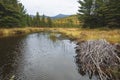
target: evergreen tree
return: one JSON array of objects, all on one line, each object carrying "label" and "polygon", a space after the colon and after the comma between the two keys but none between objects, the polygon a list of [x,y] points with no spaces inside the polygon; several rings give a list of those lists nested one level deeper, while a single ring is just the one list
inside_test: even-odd
[{"label": "evergreen tree", "polygon": [[40,20],[40,16],[38,12],[37,11],[35,18],[35,25],[36,27],[40,27],[40,22],[41,24]]},{"label": "evergreen tree", "polygon": [[48,27],[52,27],[52,21],[50,17],[48,17],[47,20],[47,25]]},{"label": "evergreen tree", "polygon": [[83,27],[85,28],[89,26],[90,28],[91,26],[91,22],[92,24],[91,20],[93,20],[92,17],[93,12],[92,8],[93,4],[93,0],[79,0],[78,2],[80,5],[79,9],[78,12],[79,10],[78,16],[79,14],[79,18],[77,18],[81,21],[82,19],[83,23]]},{"label": "evergreen tree", "polygon": [[32,22],[33,23],[32,17],[31,16],[27,14],[25,18],[26,18],[26,25],[30,27],[31,26],[33,26]]},{"label": "evergreen tree", "polygon": [[119,28],[120,28],[120,0],[109,0],[109,2],[107,6],[108,10],[107,8],[107,16],[106,14],[107,20],[107,26],[111,28],[116,28],[114,27]]},{"label": "evergreen tree", "polygon": [[79,20],[83,22],[83,28],[88,28],[88,27],[92,28],[101,27],[117,27],[117,29],[120,25],[120,9],[119,4],[120,6],[120,0],[115,0],[117,1],[111,0],[80,0],[78,1],[80,5],[78,12],[79,10]]},{"label": "evergreen tree", "polygon": [[26,17],[27,13],[26,15],[26,11],[23,5],[21,4],[23,3],[19,3],[18,5],[19,7],[19,11],[20,19],[20,23],[22,27],[27,26]]},{"label": "evergreen tree", "polygon": [[43,15],[41,21],[41,25],[42,27],[46,27],[45,15]]},{"label": "evergreen tree", "polygon": [[0,27],[18,27],[23,26],[22,22],[23,23],[22,21],[23,19],[23,15],[26,13],[23,13],[24,9],[24,8],[21,3],[18,2],[18,0],[0,0]]}]

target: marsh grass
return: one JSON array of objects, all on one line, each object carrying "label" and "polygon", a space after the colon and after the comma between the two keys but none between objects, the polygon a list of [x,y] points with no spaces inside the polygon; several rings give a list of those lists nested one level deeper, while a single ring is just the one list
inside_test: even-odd
[{"label": "marsh grass", "polygon": [[43,31],[43,28],[32,28],[26,27],[28,28],[16,28],[4,29],[0,29],[0,37],[4,37],[16,35],[29,34],[30,33]]},{"label": "marsh grass", "polygon": [[32,33],[37,32],[48,31],[58,33],[56,32],[61,33],[66,36],[73,40],[81,41],[86,40],[92,40],[101,39],[105,39],[110,42],[112,43],[116,42],[120,43],[120,29],[116,29],[112,30],[108,29],[88,29],[72,28],[33,28],[28,27],[24,28],[20,28],[4,29],[0,29],[0,36],[4,36],[17,35]]},{"label": "marsh grass", "polygon": [[57,29],[58,31],[58,32],[62,33],[72,39],[75,39],[79,41],[88,40],[94,40],[101,39],[105,39],[110,42],[112,43],[113,41],[113,43],[116,42],[120,43],[120,30],[119,29],[117,30],[118,29],[112,30],[106,30],[92,29],[85,29],[73,28],[69,28],[63,29],[65,28],[61,28]]}]

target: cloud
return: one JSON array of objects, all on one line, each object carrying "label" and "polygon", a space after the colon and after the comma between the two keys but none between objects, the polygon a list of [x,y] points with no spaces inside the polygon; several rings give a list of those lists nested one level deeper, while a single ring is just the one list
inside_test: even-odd
[{"label": "cloud", "polygon": [[31,14],[36,14],[34,13],[38,12],[42,15],[43,14],[50,16],[52,16],[56,15],[60,13],[65,14],[76,14],[78,9],[78,5],[79,5],[77,2],[77,0],[20,0],[20,2],[22,2],[25,7],[26,8],[28,13]]}]

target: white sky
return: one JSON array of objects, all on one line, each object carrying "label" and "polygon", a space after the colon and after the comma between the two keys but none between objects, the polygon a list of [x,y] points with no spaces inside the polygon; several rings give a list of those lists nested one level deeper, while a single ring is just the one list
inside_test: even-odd
[{"label": "white sky", "polygon": [[33,15],[37,13],[35,12],[39,12],[40,15],[43,15],[44,14],[48,16],[54,16],[58,14],[68,14],[68,15],[72,14],[76,14],[78,10],[78,7],[79,5],[77,1],[79,0],[20,0],[18,1],[22,2],[25,7],[25,9],[28,11],[26,12]]}]

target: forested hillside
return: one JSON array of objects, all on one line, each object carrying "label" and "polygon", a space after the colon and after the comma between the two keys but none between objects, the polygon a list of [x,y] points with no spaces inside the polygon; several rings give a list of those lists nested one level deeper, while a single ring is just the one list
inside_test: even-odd
[{"label": "forested hillside", "polygon": [[78,19],[78,15],[72,15],[64,18],[54,19],[53,20],[54,27],[80,27],[80,25],[78,24],[80,24]]}]

